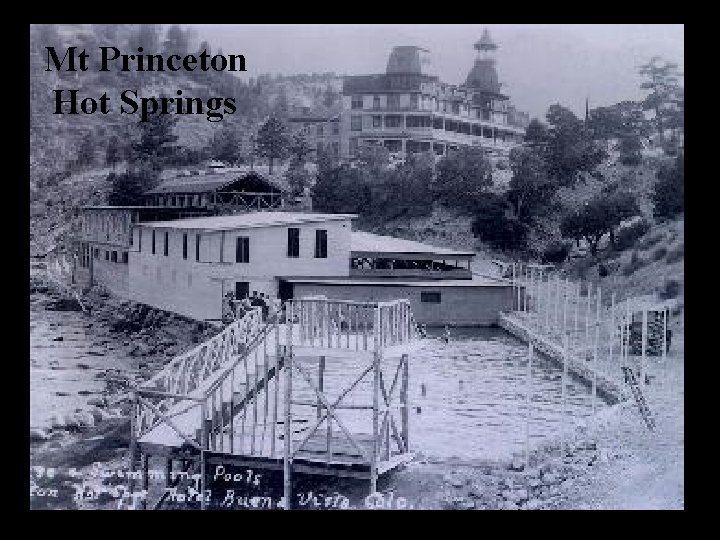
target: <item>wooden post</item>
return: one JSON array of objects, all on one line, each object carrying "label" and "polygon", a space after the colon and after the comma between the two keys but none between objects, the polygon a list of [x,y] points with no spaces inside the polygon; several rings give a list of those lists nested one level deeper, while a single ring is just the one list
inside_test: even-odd
[{"label": "wooden post", "polygon": [[611,296],[610,316],[609,349],[609,367],[611,371],[613,369],[614,353],[614,341],[616,329],[615,324],[615,292],[613,292]]},{"label": "wooden post", "polygon": [[560,284],[561,280],[559,274],[556,275],[555,298],[554,314],[553,323],[555,329],[559,328],[560,324],[559,325],[560,317],[560,302],[561,304],[560,295]]},{"label": "wooden post", "polygon": [[[133,396],[131,405],[130,428],[129,469],[131,473],[135,472],[137,457],[137,438],[139,407],[140,407],[138,397],[137,391],[133,391]],[[131,494],[134,492],[134,475],[131,475],[128,488]]]},{"label": "wooden post", "polygon": [[590,309],[591,294],[591,290],[592,284],[588,281],[587,287],[587,291],[585,315],[585,338],[584,343],[582,349],[583,353],[583,357],[586,358],[586,351],[589,345]]},{"label": "wooden post", "polygon": [[528,304],[527,306],[528,298],[528,290],[529,280],[528,276],[529,270],[526,265],[523,274],[523,310],[526,314],[528,311]]},{"label": "wooden post", "polygon": [[142,483],[142,487],[144,494],[142,501],[142,505],[143,509],[147,509],[147,496],[149,485],[149,456],[147,453],[143,453],[142,458],[142,474],[143,478]]},{"label": "wooden post", "polygon": [[402,432],[402,437],[404,444],[404,448],[405,452],[409,452],[409,425],[408,402],[409,368],[409,358],[408,354],[403,354],[401,358],[404,363],[403,366],[403,377],[400,392],[400,397],[402,408],[402,424],[401,428]]},{"label": "wooden post", "polygon": [[562,321],[562,331],[560,335],[562,340],[567,333],[567,314],[568,300],[569,280],[566,278],[564,282],[563,291],[563,298]]},{"label": "wooden post", "polygon": [[[380,356],[381,352],[380,343],[379,339],[376,343],[373,359],[373,374],[374,378],[373,389],[373,415],[372,419],[373,425],[373,447],[371,467],[371,495],[377,492],[377,465],[379,428],[378,424],[379,404],[380,380]],[[378,326],[382,324],[381,309],[379,306],[376,311],[375,319]]]},{"label": "wooden post", "polygon": [[543,281],[544,295],[544,310],[544,328],[546,332],[549,330],[549,324],[550,302],[551,297],[550,292],[550,274],[548,273],[547,277],[547,281]]},{"label": "wooden post", "polygon": [[561,391],[562,405],[562,417],[561,426],[562,438],[561,455],[564,454],[567,449],[566,433],[567,425],[567,401],[566,384],[568,372],[568,338],[566,334],[564,339],[563,362],[562,387]]},{"label": "wooden post", "polygon": [[642,317],[641,340],[642,338],[641,347],[641,373],[642,385],[646,384],[647,371],[646,358],[646,344],[648,335],[647,328],[647,308],[643,305]]},{"label": "wooden post", "polygon": [[514,262],[513,265],[513,270],[512,271],[514,288],[515,288],[516,301],[516,305],[515,310],[519,312],[520,306],[520,289],[518,285],[517,279],[516,266]]},{"label": "wooden post", "polygon": [[201,429],[201,446],[200,459],[201,463],[200,480],[200,492],[201,510],[205,510],[205,479],[206,474],[205,465],[206,467],[205,452],[207,445],[208,436],[207,438],[207,404],[204,398],[201,403],[201,418],[202,422]]},{"label": "wooden post", "polygon": [[288,510],[292,508],[291,472],[291,440],[292,432],[291,427],[292,417],[291,410],[292,388],[293,364],[292,341],[292,303],[288,303],[288,327],[286,333],[286,356],[285,360],[286,366],[285,402],[284,441],[284,458],[283,465],[284,495],[285,509]]},{"label": "wooden post", "polygon": [[579,341],[578,336],[579,312],[579,307],[581,300],[581,282],[577,282],[576,291],[574,306],[574,313],[573,336],[573,344],[574,346],[576,341]]},{"label": "wooden post", "polygon": [[595,413],[597,397],[597,380],[599,336],[600,324],[601,293],[601,288],[598,286],[596,294],[596,309],[595,332],[594,343],[593,360],[592,383],[592,412]]},{"label": "wooden post", "polygon": [[530,339],[528,346],[528,356],[526,380],[526,412],[525,435],[525,466],[526,470],[529,469],[530,459],[530,445],[529,438],[531,415],[532,389],[532,374],[533,348],[533,343]]},{"label": "wooden post", "polygon": [[662,343],[663,349],[662,351],[663,367],[666,368],[667,352],[667,329],[668,323],[667,316],[669,311],[667,306],[663,306],[663,339]]},{"label": "wooden post", "polygon": [[274,325],[275,339],[275,378],[274,393],[273,416],[271,439],[271,457],[275,458],[276,431],[279,395],[279,387],[281,375],[280,370],[281,357],[279,327],[279,311],[276,316]]}]

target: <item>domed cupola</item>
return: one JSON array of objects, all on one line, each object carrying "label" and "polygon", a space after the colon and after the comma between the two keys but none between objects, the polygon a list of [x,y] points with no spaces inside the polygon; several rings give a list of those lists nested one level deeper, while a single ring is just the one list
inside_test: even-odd
[{"label": "domed cupola", "polygon": [[467,77],[465,85],[481,92],[496,94],[500,93],[500,85],[495,64],[494,52],[498,47],[492,40],[488,30],[484,29],[481,39],[473,47],[479,52],[472,69]]}]

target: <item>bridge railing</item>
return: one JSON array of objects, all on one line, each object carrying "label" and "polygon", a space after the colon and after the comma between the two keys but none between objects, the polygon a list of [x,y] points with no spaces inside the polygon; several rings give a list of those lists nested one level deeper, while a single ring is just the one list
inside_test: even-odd
[{"label": "bridge railing", "polygon": [[372,351],[389,346],[401,345],[417,338],[417,325],[413,316],[409,301],[404,299],[385,302],[360,302],[340,300],[330,300],[320,297],[296,299],[288,302],[292,316],[292,321],[298,328],[294,341],[297,345],[330,348],[340,348],[359,351]]}]

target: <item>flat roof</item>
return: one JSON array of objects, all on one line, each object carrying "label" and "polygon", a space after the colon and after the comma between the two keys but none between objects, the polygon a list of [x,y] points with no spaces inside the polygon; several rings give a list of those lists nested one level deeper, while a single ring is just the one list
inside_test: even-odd
[{"label": "flat roof", "polygon": [[473,257],[477,254],[473,252],[466,252],[437,247],[414,241],[407,240],[360,231],[353,231],[351,237],[351,253],[395,254],[398,255],[406,254],[410,255],[425,254],[433,256],[443,256],[449,258],[454,256],[461,257]]},{"label": "flat roof", "polygon": [[290,283],[307,284],[364,286],[394,286],[432,288],[459,287],[511,287],[509,281],[474,275],[472,279],[458,279],[424,280],[425,281],[390,278],[382,279],[371,279],[323,277],[312,278],[302,277],[288,277],[280,278]]},{"label": "flat roof", "polygon": [[212,230],[216,231],[267,227],[318,222],[334,221],[352,219],[356,218],[357,214],[332,214],[289,212],[276,212],[260,211],[236,215],[205,217],[141,223],[139,226],[157,228],[194,229]]}]

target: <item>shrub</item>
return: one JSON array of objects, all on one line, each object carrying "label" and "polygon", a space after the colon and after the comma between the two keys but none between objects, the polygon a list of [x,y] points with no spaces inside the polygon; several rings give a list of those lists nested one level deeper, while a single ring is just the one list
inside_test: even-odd
[{"label": "shrub", "polygon": [[659,297],[664,300],[672,299],[677,297],[681,289],[681,284],[678,280],[670,278],[665,280],[658,293]]},{"label": "shrub", "polygon": [[548,263],[561,264],[566,260],[570,252],[570,248],[567,243],[561,242],[553,242],[545,248],[541,256],[544,263]]},{"label": "shrub", "polygon": [[628,276],[632,274],[637,270],[645,265],[646,261],[639,255],[637,251],[633,251],[630,261],[623,267],[622,272],[624,276]]},{"label": "shrub", "polygon": [[600,263],[598,267],[598,276],[602,278],[607,277],[610,272],[607,266],[603,263]]},{"label": "shrub", "polygon": [[618,230],[616,238],[616,248],[619,250],[624,250],[633,247],[639,238],[646,234],[650,229],[650,224],[646,219],[641,219],[628,226]]},{"label": "shrub", "polygon": [[663,246],[661,246],[653,251],[651,257],[653,261],[658,261],[664,258],[666,258],[665,257],[667,253],[667,249]]},{"label": "shrub", "polygon": [[665,239],[665,233],[661,231],[654,234],[648,234],[636,245],[641,249],[648,249]]},{"label": "shrub", "polygon": [[674,263],[680,260],[684,257],[684,243],[679,243],[676,247],[672,249],[667,253],[666,262],[670,264]]},{"label": "shrub", "polygon": [[662,218],[671,218],[683,212],[684,210],[684,159],[682,154],[680,154],[672,167],[663,167],[657,174],[658,179],[655,185],[653,194],[654,212],[655,216]]}]

